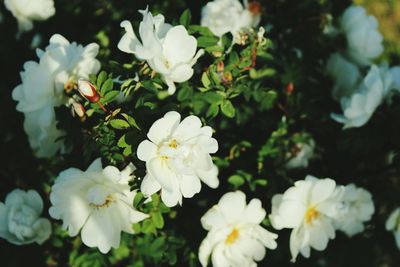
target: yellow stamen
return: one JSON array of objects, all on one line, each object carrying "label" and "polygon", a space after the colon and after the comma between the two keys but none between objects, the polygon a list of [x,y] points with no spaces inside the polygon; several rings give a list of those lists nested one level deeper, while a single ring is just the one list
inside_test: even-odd
[{"label": "yellow stamen", "polygon": [[91,203],[90,202],[90,206],[97,209],[102,208],[106,208],[110,206],[111,204],[111,203],[115,202],[112,197],[111,195],[107,195],[107,196],[104,203],[99,205]]},{"label": "yellow stamen", "polygon": [[169,145],[169,147],[176,149],[178,145],[176,139],[175,139],[171,140],[171,141]]},{"label": "yellow stamen", "polygon": [[239,235],[239,232],[235,227],[232,231],[227,237],[225,241],[226,244],[230,245],[234,243],[237,239]]},{"label": "yellow stamen", "polygon": [[310,207],[312,208],[308,208],[308,210],[306,212],[305,216],[305,220],[307,224],[312,224],[312,222],[320,216],[320,214],[316,209],[315,207]]}]

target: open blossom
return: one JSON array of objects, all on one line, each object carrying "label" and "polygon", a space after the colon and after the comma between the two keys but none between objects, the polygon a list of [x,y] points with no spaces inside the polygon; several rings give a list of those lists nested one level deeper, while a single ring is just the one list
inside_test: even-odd
[{"label": "open blossom", "polygon": [[29,139],[30,144],[37,157],[50,157],[54,155],[59,151],[63,149],[63,143],[56,140],[63,135],[63,132],[57,129],[54,108],[62,105],[66,105],[68,101],[64,93],[64,89],[75,83],[80,78],[88,78],[89,74],[94,74],[98,72],[100,68],[100,63],[95,58],[98,52],[99,46],[94,43],[90,44],[85,47],[74,42],[71,43],[58,33],[51,37],[49,44],[44,51],[37,49],[37,54],[39,58],[39,62],[29,61],[24,64],[24,71],[20,73],[22,83],[13,90],[12,96],[14,100],[18,101],[16,109],[25,114],[24,127]]},{"label": "open blossom", "polygon": [[136,210],[132,206],[136,192],[130,190],[129,181],[133,178],[132,173],[135,168],[132,164],[128,165],[123,171],[119,171],[116,167],[108,166],[103,169],[100,159],[96,159],[85,172],[74,168],[70,168],[60,173],[51,189],[50,201],[52,205],[49,210],[51,217],[63,220],[63,228],[68,230],[70,236],[76,236],[81,230],[81,238],[83,243],[90,247],[97,247],[102,253],[106,253],[112,248],[118,248],[120,243],[121,230],[127,233],[133,234],[132,224],[143,220],[149,216]]},{"label": "open blossom", "polygon": [[328,60],[326,69],[328,74],[332,78],[334,82],[334,86],[332,91],[332,95],[335,99],[339,99],[343,97],[350,96],[358,87],[361,77],[360,72],[358,66],[349,61],[338,53],[335,53],[330,56]]},{"label": "open blossom", "polygon": [[9,242],[16,245],[21,245],[35,243],[41,244],[47,240],[51,233],[51,225],[48,219],[42,218],[40,216],[43,209],[43,202],[39,194],[35,190],[24,191],[19,189],[15,189],[7,195],[4,203],[0,202],[0,237],[5,239]]},{"label": "open blossom", "polygon": [[293,229],[290,236],[290,249],[292,256],[292,261],[295,261],[300,252],[307,259],[310,255],[310,249],[313,248],[319,251],[325,250],[330,239],[335,238],[335,228],[333,222],[333,218],[335,218],[337,211],[338,200],[343,192],[341,187],[337,187],[335,181],[329,178],[323,179],[319,179],[309,175],[305,180],[297,181],[294,186],[285,191],[284,193],[275,195],[272,199],[272,211],[270,218],[273,227],[278,230],[285,228]]},{"label": "open blossom", "polygon": [[54,1],[52,0],[27,0],[23,1],[19,0],[5,0],[4,4],[6,7],[14,16],[17,19],[20,32],[21,31],[30,31],[33,27],[33,21],[42,21],[47,19],[55,14]]},{"label": "open blossom", "polygon": [[252,199],[247,205],[246,200],[246,195],[240,191],[227,193],[221,197],[217,205],[215,205],[202,216],[201,221],[203,228],[209,231],[207,237],[202,241],[199,251],[199,259],[203,267],[207,267],[211,255],[211,261],[214,267],[253,267],[257,266],[256,261],[261,261],[265,256],[266,251],[265,247],[270,249],[274,249],[278,246],[275,240],[278,236],[268,231],[259,225],[267,215],[259,199]]},{"label": "open blossom", "polygon": [[296,144],[295,145],[292,150],[287,156],[289,159],[285,166],[288,169],[305,168],[309,165],[309,160],[314,156],[315,144],[315,140],[311,139],[307,141],[309,142],[300,143]]},{"label": "open blossom", "polygon": [[190,198],[201,190],[201,180],[212,188],[218,187],[219,181],[217,177],[218,173],[218,169],[213,163],[210,153],[215,153],[218,149],[218,143],[212,136],[212,128],[208,126],[203,126],[199,118],[192,115],[187,117],[182,121],[179,113],[172,111],[167,113],[160,119],[154,122],[147,135],[149,140],[145,140],[140,143],[137,150],[137,155],[139,159],[146,162],[147,173],[141,185],[141,190],[145,195],[149,196],[161,189],[161,200],[169,207],[182,203],[182,197]]},{"label": "open blossom", "polygon": [[260,7],[258,3],[245,1],[244,6],[242,4],[239,0],[215,0],[209,2],[203,7],[202,12],[201,25],[209,28],[215,35],[220,37],[227,33],[231,33],[234,37],[242,30],[257,26],[260,21]]},{"label": "open blossom", "polygon": [[358,64],[362,66],[370,65],[373,59],[375,59],[381,55],[384,49],[382,44],[383,38],[378,29],[378,23],[375,17],[367,15],[365,8],[358,6],[351,6],[346,9],[341,19],[341,27],[346,36],[348,48],[347,49],[347,53],[351,59],[355,61]]},{"label": "open blossom", "polygon": [[335,224],[337,229],[341,230],[349,236],[352,236],[363,231],[364,229],[364,223],[370,220],[375,210],[374,205],[371,194],[365,189],[356,187],[354,184],[350,184],[346,186],[345,185],[343,195],[340,199],[340,203],[338,206],[338,213],[335,219]]},{"label": "open blossom", "polygon": [[381,104],[393,85],[391,75],[387,68],[383,67],[380,68],[374,65],[373,65],[357,90],[349,97],[342,98],[340,102],[343,111],[343,115],[335,114],[331,114],[331,117],[336,121],[344,124],[344,128],[360,127],[367,123],[377,108]]},{"label": "open blossom", "polygon": [[197,45],[197,41],[195,37],[189,35],[185,27],[181,25],[177,26],[173,26],[164,22],[164,17],[160,14],[154,17],[147,9],[139,12],[144,16],[140,24],[139,31],[140,40],[136,35],[130,22],[126,20],[120,23],[126,32],[119,42],[118,47],[121,51],[134,54],[140,60],[145,60],[153,70],[161,75],[164,81],[168,86],[168,93],[173,95],[176,89],[175,83],[181,83],[190,79],[194,73],[193,66],[197,61],[199,57],[203,54],[203,50],[199,50],[196,54]]},{"label": "open blossom", "polygon": [[385,226],[387,231],[392,231],[395,238],[395,241],[398,248],[400,249],[400,208],[396,208],[390,215],[386,222],[386,224]]}]

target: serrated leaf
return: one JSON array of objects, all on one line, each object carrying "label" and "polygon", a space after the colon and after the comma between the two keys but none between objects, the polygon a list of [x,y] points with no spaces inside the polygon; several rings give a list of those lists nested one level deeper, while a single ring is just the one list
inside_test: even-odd
[{"label": "serrated leaf", "polygon": [[126,129],[130,128],[130,126],[128,122],[124,120],[120,119],[114,119],[110,121],[110,124],[113,128],[118,129]]}]

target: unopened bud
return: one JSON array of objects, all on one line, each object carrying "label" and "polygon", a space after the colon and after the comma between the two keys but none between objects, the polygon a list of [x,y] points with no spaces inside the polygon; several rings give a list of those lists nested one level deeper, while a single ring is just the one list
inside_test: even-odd
[{"label": "unopened bud", "polygon": [[82,104],[74,101],[71,106],[71,112],[74,117],[77,116],[80,118],[84,118],[85,117],[85,113],[86,111]]},{"label": "unopened bud", "polygon": [[254,15],[259,15],[261,12],[261,5],[260,3],[256,1],[251,1],[253,2],[249,2],[248,6],[248,10]]},{"label": "unopened bud", "polygon": [[89,101],[93,103],[95,103],[99,102],[100,98],[100,97],[94,85],[89,82],[85,80],[79,80],[78,83],[78,90],[83,97]]},{"label": "unopened bud", "polygon": [[286,93],[290,95],[291,94],[293,93],[294,89],[294,84],[291,82],[287,84],[286,89]]}]

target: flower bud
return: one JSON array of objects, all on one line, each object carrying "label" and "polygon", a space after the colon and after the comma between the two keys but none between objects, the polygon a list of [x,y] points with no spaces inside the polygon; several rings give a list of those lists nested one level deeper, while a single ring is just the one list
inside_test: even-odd
[{"label": "flower bud", "polygon": [[73,116],[75,116],[75,115],[79,117],[80,118],[81,118],[85,117],[85,113],[86,111],[82,104],[77,102],[73,102],[71,106],[71,111]]},{"label": "flower bud", "polygon": [[261,12],[261,4],[259,2],[253,1],[254,2],[249,2],[248,6],[248,10],[254,15],[259,15]]},{"label": "flower bud", "polygon": [[97,103],[100,99],[100,97],[94,85],[89,82],[85,80],[79,80],[78,83],[78,89],[80,93],[84,98],[93,103]]}]

